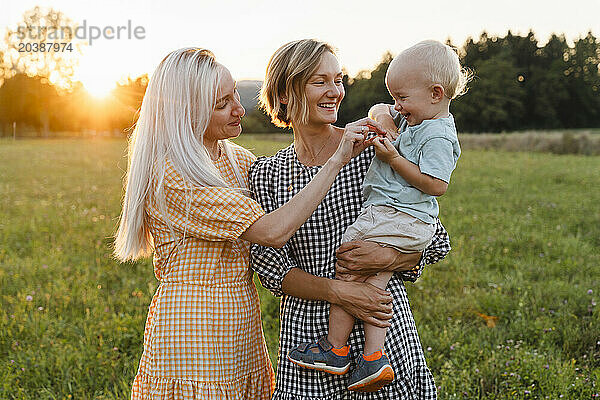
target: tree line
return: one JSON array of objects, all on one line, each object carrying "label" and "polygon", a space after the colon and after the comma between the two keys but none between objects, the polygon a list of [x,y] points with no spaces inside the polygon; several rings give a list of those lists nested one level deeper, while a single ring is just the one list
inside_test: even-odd
[{"label": "tree line", "polygon": [[[598,67],[600,58],[600,44],[591,32],[569,44],[564,35],[552,35],[543,46],[531,31],[526,35],[514,35],[509,31],[504,37],[491,36],[484,32],[478,39],[470,38],[457,50],[463,66],[472,70],[474,77],[467,93],[452,102],[451,109],[460,132],[498,132],[531,129],[555,129],[600,127],[600,76]],[[42,136],[64,131],[72,132],[105,131],[126,135],[134,124],[148,81],[147,75],[121,82],[106,99],[96,99],[88,94],[79,82],[74,82],[66,88],[51,83],[57,74],[50,68],[31,71],[25,59],[10,59],[10,42],[8,51],[0,54],[0,127],[0,135],[10,136],[16,123],[19,133],[28,130]],[[384,82],[386,70],[392,58],[391,53],[386,53],[379,64],[372,71],[362,71],[353,78],[343,77],[347,95],[340,108],[338,125],[342,126],[365,115],[372,104],[392,101]],[[272,125],[265,114],[259,109],[248,110],[242,123],[246,132],[276,132],[281,130]],[[60,78],[64,80],[72,68],[69,63]],[[35,23],[41,16],[33,13],[28,17]],[[58,13],[55,19],[63,25],[62,16]],[[44,64],[37,60],[29,60],[37,66]]]},{"label": "tree line", "polygon": [[[523,36],[513,34],[509,31],[504,37],[490,36],[484,32],[477,40],[470,38],[458,50],[462,65],[473,72],[474,80],[470,83],[468,92],[451,103],[451,111],[455,117],[459,129],[463,132],[498,132],[531,129],[555,129],[600,127],[600,76],[599,72],[600,44],[591,32],[569,45],[564,35],[552,35],[542,47],[532,31]],[[346,84],[347,94],[340,111],[339,123],[343,124],[364,116],[371,105],[380,102],[392,102],[384,83],[385,73],[392,58],[390,54],[386,54],[379,65],[372,71],[362,73]],[[455,48],[450,41],[446,43]]]},{"label": "tree line", "polygon": [[13,125],[17,136],[52,136],[59,132],[75,135],[101,132],[116,136],[128,134],[134,125],[148,81],[146,75],[117,84],[108,97],[100,99],[91,96],[78,81],[67,91],[62,92],[44,78],[37,76],[32,77],[19,73],[6,80],[0,90],[0,136],[13,136]]},{"label": "tree line", "polygon": [[[509,32],[504,36],[491,36],[484,32],[478,39],[468,38],[463,46],[457,48],[448,40],[450,46],[456,48],[463,66],[475,75],[467,93],[452,102],[451,109],[460,131],[474,133],[489,132],[494,133],[520,130],[594,128],[600,127],[600,45],[597,38],[590,32],[570,45],[564,35],[553,34],[542,47],[532,31],[523,36]],[[340,108],[338,122],[340,126],[365,116],[372,105],[378,103],[393,103],[384,82],[387,69],[393,57],[390,53],[386,53],[379,64],[371,71],[362,71],[355,78],[344,77],[346,96]],[[273,127],[261,110],[254,110],[245,117],[245,127],[251,132],[273,132]]]}]

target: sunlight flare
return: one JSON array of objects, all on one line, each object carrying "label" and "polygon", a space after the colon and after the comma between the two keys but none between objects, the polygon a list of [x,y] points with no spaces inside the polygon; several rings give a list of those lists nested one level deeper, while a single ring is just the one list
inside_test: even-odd
[{"label": "sunlight flare", "polygon": [[98,99],[108,98],[115,86],[115,82],[105,82],[101,80],[91,80],[82,82],[84,87],[89,94],[94,97]]}]

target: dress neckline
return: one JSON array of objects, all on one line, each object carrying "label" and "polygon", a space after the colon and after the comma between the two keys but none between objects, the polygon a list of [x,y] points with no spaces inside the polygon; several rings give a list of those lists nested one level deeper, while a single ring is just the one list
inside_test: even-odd
[{"label": "dress neckline", "polygon": [[290,145],[293,158],[296,164],[297,164],[301,167],[307,169],[320,168],[324,165],[321,165],[309,166],[302,163],[298,158],[293,141],[291,145]]}]

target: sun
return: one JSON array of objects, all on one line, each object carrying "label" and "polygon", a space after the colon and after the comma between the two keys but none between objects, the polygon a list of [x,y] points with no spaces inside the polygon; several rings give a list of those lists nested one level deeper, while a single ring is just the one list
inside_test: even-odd
[{"label": "sun", "polygon": [[107,98],[115,87],[120,75],[118,72],[118,67],[115,66],[116,63],[106,63],[107,58],[105,54],[97,49],[93,49],[96,51],[87,53],[80,58],[79,63],[73,77],[73,80],[81,82],[86,91],[93,97],[97,99],[103,99]]},{"label": "sun", "polygon": [[115,82],[107,82],[100,80],[91,80],[82,82],[84,87],[89,94],[94,97],[98,99],[103,99],[108,98],[115,86]]}]

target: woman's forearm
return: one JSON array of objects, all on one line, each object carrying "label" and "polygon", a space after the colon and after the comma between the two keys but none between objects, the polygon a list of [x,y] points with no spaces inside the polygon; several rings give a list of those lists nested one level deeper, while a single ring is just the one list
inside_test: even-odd
[{"label": "woman's forearm", "polygon": [[354,241],[344,243],[337,249],[336,254],[337,262],[336,267],[337,273],[343,274],[364,275],[373,275],[380,272],[394,272],[411,270],[419,264],[422,253],[403,253],[398,251],[391,247],[383,247],[376,242],[364,241]]},{"label": "woman's forearm", "polygon": [[332,304],[336,304],[355,317],[376,326],[386,327],[391,324],[387,321],[393,317],[392,298],[391,293],[367,283],[359,282],[347,282],[315,276],[297,268],[293,268],[285,276],[282,283],[282,290],[285,294],[308,300],[316,300],[327,301]]},{"label": "woman's forearm", "polygon": [[308,300],[314,300],[327,301],[331,303],[335,303],[336,297],[334,290],[336,283],[334,280],[310,274],[303,270],[298,268],[292,268],[285,276],[282,282],[282,291],[286,294],[296,297]]},{"label": "woman's forearm", "polygon": [[337,161],[332,157],[324,165],[307,186],[286,203],[274,211],[261,217],[242,234],[241,238],[248,241],[265,246],[281,248],[312,214],[326,195],[334,181],[338,173],[344,164]]},{"label": "woman's forearm", "polygon": [[394,253],[395,258],[389,271],[399,272],[402,271],[409,271],[419,267],[418,266],[422,256],[422,252],[408,253],[403,253],[392,249]]}]

